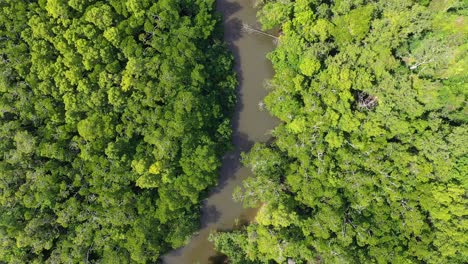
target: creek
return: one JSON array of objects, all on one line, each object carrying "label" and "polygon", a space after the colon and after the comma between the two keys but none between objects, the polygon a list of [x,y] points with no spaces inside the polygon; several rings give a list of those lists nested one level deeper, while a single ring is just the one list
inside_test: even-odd
[{"label": "creek", "polygon": [[272,77],[273,71],[271,64],[266,58],[266,54],[274,49],[274,39],[264,34],[253,34],[245,32],[242,29],[245,24],[255,28],[260,28],[256,18],[257,11],[252,0],[217,0],[217,9],[223,16],[224,38],[235,58],[235,67],[238,77],[239,85],[237,91],[237,103],[232,122],[233,130],[233,141],[234,149],[224,156],[218,185],[211,192],[208,198],[203,201],[202,210],[201,228],[197,234],[192,237],[190,243],[163,256],[163,264],[187,264],[198,263],[202,264],[217,263],[222,263],[222,258],[217,254],[208,238],[210,232],[217,230],[230,230],[239,222],[250,222],[255,216],[257,209],[244,209],[241,204],[233,201],[232,194],[235,187],[240,186],[243,180],[251,174],[248,168],[243,167],[240,161],[240,154],[249,150],[255,142],[266,142],[271,138],[270,131],[279,123],[276,119],[270,116],[267,111],[260,111],[260,103],[268,92],[264,87],[264,82]]}]

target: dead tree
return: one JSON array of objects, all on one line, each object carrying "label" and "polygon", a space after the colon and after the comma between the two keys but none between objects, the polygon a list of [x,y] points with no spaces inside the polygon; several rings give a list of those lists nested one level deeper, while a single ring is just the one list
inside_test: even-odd
[{"label": "dead tree", "polygon": [[271,38],[276,42],[278,41],[278,37],[268,33],[255,28],[246,23],[243,23],[242,26],[242,31],[251,34],[260,34]]},{"label": "dead tree", "polygon": [[377,96],[369,95],[365,93],[362,92],[358,94],[358,108],[360,109],[371,110],[375,108],[378,104],[378,100]]}]

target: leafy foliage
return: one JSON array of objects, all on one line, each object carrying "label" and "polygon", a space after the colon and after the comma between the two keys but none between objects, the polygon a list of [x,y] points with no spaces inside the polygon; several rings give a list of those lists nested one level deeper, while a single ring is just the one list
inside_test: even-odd
[{"label": "leafy foliage", "polygon": [[221,156],[230,143],[230,114],[235,103],[234,90],[236,81],[232,71],[232,57],[222,42],[213,0],[122,0],[99,1],[95,0],[2,0],[0,6],[0,162],[0,262],[15,263],[87,263],[100,261],[106,263],[155,262],[161,254],[172,248],[182,246],[199,225],[199,202],[205,195],[208,188],[215,185]]},{"label": "leafy foliage", "polygon": [[[249,206],[261,206],[255,222],[240,230],[212,235],[218,250],[228,255],[233,263],[287,263],[466,263],[468,258],[466,217],[468,213],[466,195],[468,168],[467,84],[467,46],[466,1],[356,0],[323,1],[317,0],[268,1],[260,13],[267,29],[280,24],[282,32],[277,49],[269,55],[277,72],[271,82],[273,89],[265,100],[268,110],[284,122],[274,130],[275,141],[270,144],[257,144],[245,158],[245,162],[255,174],[244,182],[243,190],[238,190],[235,196]],[[269,15],[272,10],[278,10],[275,17]]]}]

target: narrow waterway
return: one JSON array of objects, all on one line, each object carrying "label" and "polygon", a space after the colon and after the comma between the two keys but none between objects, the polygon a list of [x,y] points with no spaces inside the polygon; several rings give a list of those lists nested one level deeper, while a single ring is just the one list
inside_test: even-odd
[{"label": "narrow waterway", "polygon": [[225,39],[235,57],[235,69],[238,74],[239,85],[238,90],[238,101],[233,120],[233,127],[234,133],[233,138],[234,150],[225,155],[220,173],[219,185],[213,191],[203,204],[202,215],[202,228],[186,247],[172,251],[162,259],[165,264],[188,264],[197,263],[204,264],[221,262],[216,256],[212,243],[207,240],[209,233],[215,230],[222,230],[231,229],[237,221],[250,221],[254,216],[256,210],[249,210],[243,209],[241,204],[232,201],[232,193],[235,187],[241,185],[242,180],[246,178],[250,173],[248,169],[243,167],[240,161],[240,153],[249,150],[254,142],[265,142],[271,137],[269,133],[278,122],[266,112],[259,110],[259,104],[267,93],[263,86],[264,81],[271,78],[273,74],[271,64],[264,56],[274,48],[273,39],[267,36],[250,34],[242,31],[243,23],[259,28],[256,18],[256,10],[253,6],[254,0],[217,0],[217,11],[223,14]]}]

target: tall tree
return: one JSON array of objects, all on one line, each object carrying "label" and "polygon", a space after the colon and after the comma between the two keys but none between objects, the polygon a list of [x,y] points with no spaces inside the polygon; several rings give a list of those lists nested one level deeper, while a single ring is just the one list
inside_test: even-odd
[{"label": "tall tree", "polygon": [[296,1],[267,1],[259,13],[266,29],[279,26],[282,32],[277,49],[269,55],[276,72],[270,83],[272,90],[265,100],[267,109],[284,122],[273,131],[274,143],[257,145],[245,156],[244,163],[252,169],[253,174],[234,195],[248,206],[261,206],[255,221],[237,231],[212,234],[217,249],[229,256],[233,263],[467,263],[468,254],[465,220],[467,213],[468,152],[465,146],[468,139],[467,110],[467,65],[466,3],[462,1],[412,1],[408,0],[338,1],[300,0]]},{"label": "tall tree", "polygon": [[151,1],[46,0],[30,1],[0,0],[0,188],[0,263],[153,263],[169,249],[182,246],[199,226],[200,204],[208,189],[216,184],[220,159],[230,143],[230,119],[235,100],[234,92],[236,81],[232,69],[232,57],[227,51],[220,34],[218,16],[214,14],[214,1],[171,0]]}]

